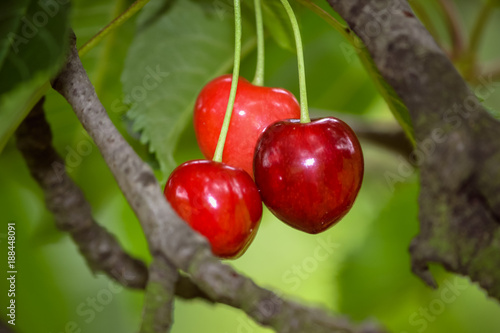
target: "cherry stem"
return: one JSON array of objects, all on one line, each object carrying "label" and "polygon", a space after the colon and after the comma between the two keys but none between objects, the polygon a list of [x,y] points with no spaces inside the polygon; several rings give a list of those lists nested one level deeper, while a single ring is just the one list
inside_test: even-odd
[{"label": "cherry stem", "polygon": [[222,162],[222,157],[229,126],[234,105],[239,77],[241,50],[241,38],[242,34],[241,15],[240,0],[234,0],[235,33],[235,49],[234,58],[233,73],[228,103],[223,123],[213,159],[213,161]]},{"label": "cherry stem", "polygon": [[255,14],[256,21],[257,41],[257,62],[255,76],[253,82],[254,85],[260,86],[264,86],[264,78],[265,58],[265,54],[264,49],[265,51],[264,40],[264,31],[262,15],[261,0],[254,0]]},{"label": "cherry stem", "polygon": [[295,15],[292,8],[287,0],[281,0],[281,4],[282,3],[289,17],[292,27],[295,39],[296,47],[297,51],[298,71],[299,80],[300,100],[300,107],[301,111],[300,120],[301,123],[306,123],[310,122],[309,109],[308,111],[307,95],[304,60],[303,49],[300,31],[298,23]]},{"label": "cherry stem", "polygon": [[81,57],[96,46],[100,41],[110,33],[115,30],[132,17],[136,13],[146,5],[150,0],[136,0],[130,7],[113,20],[83,45],[79,48],[78,52]]}]

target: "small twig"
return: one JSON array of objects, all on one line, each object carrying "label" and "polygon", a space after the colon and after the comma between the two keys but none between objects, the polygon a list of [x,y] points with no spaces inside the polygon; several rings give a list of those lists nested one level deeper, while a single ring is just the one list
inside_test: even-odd
[{"label": "small twig", "polygon": [[223,264],[212,255],[206,239],[196,233],[183,221],[175,213],[165,199],[158,183],[150,167],[142,161],[113,125],[97,95],[82,65],[73,41],[67,63],[53,84],[54,88],[69,102],[78,118],[95,142],[126,198],[136,214],[145,233],[152,253],[156,255],[161,254],[177,267],[190,275],[192,281],[214,301],[230,305],[243,310],[258,323],[271,327],[280,332],[345,332],[355,333],[362,332],[384,332],[370,324],[360,326],[354,325],[344,318],[332,315],[321,309],[306,306],[280,298],[272,292],[256,285],[252,280],[237,273],[229,266]]},{"label": "small twig", "polygon": [[178,277],[177,269],[169,263],[161,256],[156,256],[151,265],[149,271],[149,279],[144,299],[143,318],[140,333],[164,333],[169,332],[173,323],[173,304],[175,293],[175,287]]},{"label": "small twig", "polygon": [[453,2],[449,0],[438,0],[438,4],[439,4],[445,17],[446,22],[451,39],[452,44],[451,59],[457,59],[464,51],[465,47],[464,34],[463,30],[462,21],[459,16],[458,10]]},{"label": "small twig", "polygon": [[404,132],[400,127],[395,128],[391,129],[387,128],[382,130],[374,126],[364,127],[366,128],[359,127],[357,130],[353,128],[360,139],[364,139],[374,143],[382,147],[389,149],[398,154],[408,158],[414,149],[413,145]]}]

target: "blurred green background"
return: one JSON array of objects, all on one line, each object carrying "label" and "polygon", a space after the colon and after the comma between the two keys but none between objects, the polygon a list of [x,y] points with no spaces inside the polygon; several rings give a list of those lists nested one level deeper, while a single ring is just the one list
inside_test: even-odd
[{"label": "blurred green background", "polygon": [[[365,177],[363,186],[353,209],[338,225],[319,235],[308,235],[290,228],[265,211],[260,229],[252,245],[242,258],[228,263],[263,286],[271,288],[281,295],[347,315],[356,320],[375,318],[396,333],[430,332],[437,333],[500,332],[500,306],[466,278],[455,277],[436,265],[432,270],[440,286],[436,291],[428,288],[410,272],[409,242],[418,232],[417,209],[418,181],[416,173],[392,187],[386,182],[386,172],[397,172],[403,156],[362,140],[365,159]],[[15,221],[17,228],[17,317],[15,332],[46,333],[87,332],[137,332],[140,322],[143,296],[141,292],[122,289],[102,275],[93,275],[68,236],[55,229],[52,215],[44,207],[43,193],[31,177],[12,138],[0,155],[0,208],[3,228],[0,232],[1,258],[6,258],[6,222]],[[163,112],[177,121],[175,129],[177,142],[166,134],[164,145],[172,150],[175,163],[202,157],[197,147],[189,113],[173,109],[177,104],[164,104],[159,108],[136,100],[128,119],[123,102],[127,103],[126,85],[145,68],[135,62],[150,61],[150,52],[159,61],[150,63],[150,67],[180,55],[168,49],[158,55],[154,51],[170,45],[169,36],[151,33],[150,40],[142,40],[144,47],[137,46],[136,25],[143,26],[147,12],[162,5],[161,1],[152,1],[138,19],[130,20],[81,59],[99,95],[115,123],[140,155],[157,169],[158,179],[164,183],[167,172],[162,172],[155,157],[132,129],[132,120],[141,112],[154,115]],[[296,5],[304,40],[309,101],[313,114],[345,113],[347,118],[354,116],[368,122],[393,124],[395,120],[357,58],[344,56],[346,41],[327,24],[310,11]],[[92,206],[95,218],[118,237],[126,250],[146,261],[150,260],[145,240],[137,220],[122,195],[98,151],[81,126],[65,101],[53,91],[47,94],[46,112],[54,134],[54,144],[59,153],[67,159],[69,173],[81,187]],[[174,333],[227,333],[272,332],[256,325],[241,312],[223,305],[209,305],[202,301],[185,301],[178,299],[176,303]],[[127,7],[132,1],[76,0],[72,9],[72,25],[81,45]],[[266,85],[283,87],[298,95],[298,85],[295,54],[277,43],[275,37],[266,38]],[[499,36],[500,14],[497,10],[489,22],[480,50],[481,63],[500,58]],[[225,16],[230,9],[224,2],[176,0],[166,12],[197,4],[206,20],[228,20]],[[252,80],[255,63],[255,50],[252,12],[244,5],[246,50],[242,65],[242,76]],[[434,1],[415,0],[426,9],[445,45],[449,41],[442,15]],[[469,30],[483,1],[456,1],[465,25]],[[182,67],[165,80],[174,88],[184,89],[188,105],[203,85],[183,87]],[[214,24],[214,31],[222,31],[224,42],[232,45],[231,20],[225,25]],[[496,90],[484,103],[493,110],[500,110],[500,92]],[[183,92],[158,90],[151,93],[151,99],[159,97]],[[182,52],[193,52],[202,60],[206,51],[186,48]],[[142,141],[153,135],[157,141],[162,134],[143,133]],[[1,276],[0,290],[6,290],[6,279]],[[169,161],[164,161],[164,171],[172,170]],[[164,17],[154,24],[165,24],[169,19]],[[6,303],[6,296],[2,291],[2,308]],[[190,28],[196,22],[182,21]]]}]

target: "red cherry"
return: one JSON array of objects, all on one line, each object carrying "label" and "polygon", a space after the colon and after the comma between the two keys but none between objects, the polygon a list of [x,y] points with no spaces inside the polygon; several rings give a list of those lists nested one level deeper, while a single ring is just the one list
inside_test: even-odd
[{"label": "red cherry", "polygon": [[[300,108],[293,94],[283,89],[256,86],[241,77],[238,82],[237,92],[234,107],[224,148],[222,161],[232,166],[244,169],[253,177],[253,155],[258,138],[264,129],[271,124],[279,120],[300,117]],[[194,112],[194,127],[198,144],[202,152],[207,159],[212,159],[216,148],[227,106],[232,79],[232,75],[223,75],[209,82],[201,91],[196,102]]]},{"label": "red cherry", "polygon": [[324,118],[307,123],[301,123],[297,120],[287,120],[278,122],[268,127],[260,138],[255,151],[254,168],[255,181],[260,191],[263,202],[279,219],[293,227],[308,233],[314,234],[324,231],[340,220],[351,209],[361,185],[364,169],[362,151],[357,137],[348,125],[336,118]]},{"label": "red cherry", "polygon": [[223,258],[236,258],[244,253],[256,234],[262,214],[262,202],[257,188],[251,177],[244,171],[221,163],[207,160],[194,160],[182,164],[173,171],[168,180],[164,192],[165,196],[175,210],[190,226],[208,239],[212,247],[212,252],[216,255]]}]

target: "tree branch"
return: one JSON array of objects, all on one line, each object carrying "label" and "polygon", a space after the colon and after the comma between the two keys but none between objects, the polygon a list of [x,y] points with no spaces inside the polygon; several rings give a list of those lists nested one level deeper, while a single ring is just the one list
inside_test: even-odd
[{"label": "tree branch", "polygon": [[67,63],[53,83],[53,87],[69,102],[82,124],[95,142],[129,203],[137,216],[146,235],[151,251],[155,256],[161,254],[178,268],[189,274],[192,280],[214,301],[230,305],[243,310],[260,324],[271,327],[280,332],[383,332],[369,324],[358,327],[341,318],[330,315],[323,310],[307,307],[291,301],[284,300],[270,291],[259,287],[249,279],[237,273],[229,266],[223,264],[212,255],[206,239],[195,232],[177,216],[165,199],[151,169],[138,156],[115,128],[98,98],[77,54],[73,41]]},{"label": "tree branch", "polygon": [[[349,1],[329,0],[330,5],[343,17],[364,42],[382,76],[396,91],[408,108],[413,124],[417,146],[414,152],[415,160],[420,167],[421,189],[419,200],[420,207],[419,216],[421,227],[420,233],[413,241],[411,247],[413,271],[430,285],[436,284],[428,269],[427,262],[439,262],[451,271],[470,276],[472,280],[477,281],[492,296],[500,300],[500,167],[500,142],[498,138],[500,123],[492,118],[485,110],[446,56],[414,15],[406,1],[394,0],[355,0]],[[487,89],[482,97],[486,99],[493,92]],[[378,33],[373,33],[374,24],[379,28]]]},{"label": "tree branch", "polygon": [[173,304],[175,293],[175,285],[179,276],[176,268],[169,263],[161,256],[156,256],[151,265],[149,271],[150,277],[148,283],[144,300],[143,315],[143,319],[140,333],[162,333],[169,332],[173,323],[172,312],[173,314]]},{"label": "tree branch", "polygon": [[[32,175],[44,192],[47,207],[54,215],[57,227],[61,230],[69,233],[92,270],[102,272],[126,287],[144,289],[148,278],[148,272],[145,264],[124,252],[116,238],[94,220],[91,214],[91,207],[78,186],[74,183],[66,172],[63,159],[59,156],[52,145],[52,134],[48,123],[45,118],[43,107],[44,99],[41,99],[25,119],[16,132],[17,145],[23,156]],[[205,294],[185,276],[178,280],[176,288],[178,296],[186,299],[201,298],[211,302]]]}]

